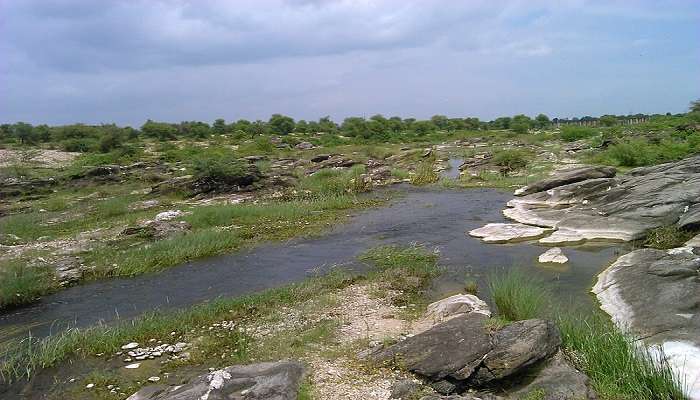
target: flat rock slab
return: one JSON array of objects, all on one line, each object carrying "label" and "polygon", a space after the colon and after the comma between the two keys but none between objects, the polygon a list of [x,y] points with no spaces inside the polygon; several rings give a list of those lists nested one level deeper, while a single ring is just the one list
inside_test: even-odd
[{"label": "flat rock slab", "polygon": [[583,167],[573,168],[557,171],[549,178],[536,182],[532,184],[516,190],[515,195],[522,196],[534,193],[548,190],[552,188],[576,182],[598,178],[609,178],[614,177],[616,173],[616,169],[612,167],[585,166]]},{"label": "flat rock slab", "polygon": [[540,263],[552,263],[563,264],[568,262],[568,258],[563,252],[561,248],[557,247],[548,250],[537,258]]},{"label": "flat rock slab", "polygon": [[179,386],[166,386],[162,385],[148,386],[131,396],[126,400],[189,400],[194,399],[217,400],[296,400],[304,369],[302,364],[297,362],[269,362],[256,364],[232,366],[203,375],[187,384]]},{"label": "flat rock slab", "polygon": [[491,313],[487,304],[476,296],[468,294],[457,294],[437,301],[427,306],[426,312],[426,316],[436,321],[443,321],[458,315],[471,313],[473,312],[482,314],[490,317]]},{"label": "flat rock slab", "polygon": [[700,248],[700,234],[697,235],[689,240],[689,241],[685,243],[685,246],[689,247],[693,247]]},{"label": "flat rock slab", "polygon": [[555,228],[552,234],[540,240],[542,244],[554,245],[575,244],[590,240],[630,241],[643,238],[648,230],[663,226],[693,227],[700,223],[700,156],[693,156],[680,161],[648,167],[634,169],[621,176],[611,177],[612,172],[588,168],[569,171],[577,180],[571,182],[572,177],[545,180],[541,185],[532,184],[533,189],[518,192],[529,195],[511,200],[503,214],[518,223]]},{"label": "flat rock slab", "polygon": [[[510,395],[509,398],[518,399],[522,399],[535,398],[543,400],[594,400],[598,398],[591,386],[588,377],[584,374],[576,369],[568,362],[563,354],[560,352],[549,360],[538,370],[523,376],[526,384],[517,388],[509,390]],[[535,397],[535,393],[543,393],[543,396]]]},{"label": "flat rock slab", "polygon": [[633,251],[620,257],[607,269],[598,276],[598,281],[592,290],[597,296],[603,310],[607,312],[617,324],[631,330],[635,334],[644,338],[647,344],[661,346],[675,371],[683,378],[689,387],[692,399],[700,399],[700,335],[700,255],[694,253],[692,248],[685,247],[671,250],[642,249]]},{"label": "flat rock slab", "polygon": [[491,243],[505,243],[523,241],[536,239],[542,237],[550,231],[549,229],[517,223],[490,223],[482,227],[469,231],[469,235],[481,238],[484,242]]}]

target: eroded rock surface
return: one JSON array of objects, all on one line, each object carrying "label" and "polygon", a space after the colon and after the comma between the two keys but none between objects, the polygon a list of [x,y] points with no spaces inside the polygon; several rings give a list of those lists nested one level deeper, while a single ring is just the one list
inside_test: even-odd
[{"label": "eroded rock surface", "polygon": [[540,263],[552,263],[563,264],[568,262],[568,258],[563,252],[561,248],[556,247],[548,250],[537,258]]},{"label": "eroded rock surface", "polygon": [[550,231],[549,229],[522,224],[512,223],[490,223],[482,227],[469,231],[469,235],[481,238],[484,242],[491,243],[504,243],[530,240],[540,238]]},{"label": "eroded rock surface", "polygon": [[592,291],[596,294],[601,304],[601,308],[609,314],[617,324],[628,329],[645,340],[648,344],[660,346],[678,374],[683,377],[693,399],[700,399],[700,278],[700,252],[689,247],[668,250],[640,249],[619,257],[616,262],[598,276],[598,280]]},{"label": "eroded rock surface", "polygon": [[611,167],[605,167],[588,166],[584,167],[572,168],[560,171],[549,178],[534,183],[517,190],[514,194],[521,196],[544,191],[557,187],[586,180],[600,178],[609,178],[614,177],[616,173],[616,169]]},{"label": "eroded rock surface", "polygon": [[295,362],[271,362],[255,364],[234,366],[212,372],[199,377],[187,384],[179,386],[168,386],[158,385],[145,387],[128,398],[128,400],[188,400],[192,399],[217,400],[296,400],[304,370],[302,364]]},{"label": "eroded rock surface", "polygon": [[596,239],[626,241],[642,238],[649,229],[671,225],[682,227],[692,226],[698,218],[694,215],[700,203],[700,155],[676,162],[634,169],[623,175],[613,178],[613,170],[589,167],[570,171],[569,175],[557,176],[522,189],[519,194],[531,193],[510,201],[504,215],[520,223],[557,229],[550,236],[539,240],[543,244],[573,244]]}]

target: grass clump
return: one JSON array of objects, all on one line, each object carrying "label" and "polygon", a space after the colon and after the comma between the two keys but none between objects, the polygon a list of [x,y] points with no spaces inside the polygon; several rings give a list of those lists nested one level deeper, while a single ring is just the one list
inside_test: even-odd
[{"label": "grass clump", "polygon": [[364,177],[365,169],[365,165],[356,165],[346,170],[332,169],[324,168],[309,176],[302,178],[297,185],[297,189],[301,194],[301,198],[320,199],[325,199],[361,193],[369,190],[369,183],[365,181]]},{"label": "grass clump", "polygon": [[11,261],[0,266],[0,309],[26,303],[51,290],[54,286],[53,275],[48,267],[35,265],[27,265],[26,263],[18,261]]},{"label": "grass clump", "polygon": [[561,128],[560,137],[563,141],[571,142],[575,141],[589,138],[597,134],[597,130],[589,127],[581,126],[575,126],[565,126]]},{"label": "grass clump", "polygon": [[524,320],[534,318],[542,314],[546,304],[545,302],[547,292],[542,282],[523,272],[517,269],[512,269],[503,274],[495,275],[490,278],[490,288],[493,299],[500,315],[512,321]]},{"label": "grass clump", "polygon": [[411,178],[411,183],[414,185],[424,185],[436,182],[439,180],[439,174],[435,172],[434,167],[434,160],[427,160],[420,162],[416,168],[415,174]]},{"label": "grass clump", "polygon": [[664,226],[652,229],[648,232],[645,240],[644,241],[644,246],[656,249],[669,249],[681,247],[689,240],[695,236],[698,232],[680,228],[677,226],[673,225],[671,226]]},{"label": "grass clump", "polygon": [[196,178],[207,178],[224,181],[233,178],[241,177],[247,175],[247,165],[230,153],[209,152],[205,152],[195,157],[192,164],[193,174]]},{"label": "grass clump", "polygon": [[504,175],[523,169],[526,167],[531,157],[527,152],[517,149],[508,149],[504,150],[501,150],[495,153],[493,157],[493,163],[502,168]]},{"label": "grass clump", "polygon": [[653,353],[641,346],[630,337],[622,332],[606,317],[599,314],[588,316],[569,316],[561,314],[558,323],[564,346],[572,356],[576,366],[589,376],[597,393],[604,399],[646,400],[665,399],[685,399],[682,389],[668,363],[662,353]]}]

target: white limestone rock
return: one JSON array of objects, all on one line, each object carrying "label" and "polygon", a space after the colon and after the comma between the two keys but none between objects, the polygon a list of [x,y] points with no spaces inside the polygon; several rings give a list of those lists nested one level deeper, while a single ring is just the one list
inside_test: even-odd
[{"label": "white limestone rock", "polygon": [[469,235],[481,238],[484,242],[491,243],[505,243],[529,240],[540,238],[551,230],[545,228],[515,223],[490,223],[482,227],[469,231]]},{"label": "white limestone rock", "polygon": [[562,249],[558,247],[555,247],[548,250],[544,253],[539,256],[538,261],[541,263],[552,263],[563,264],[568,262],[568,257],[563,253]]}]

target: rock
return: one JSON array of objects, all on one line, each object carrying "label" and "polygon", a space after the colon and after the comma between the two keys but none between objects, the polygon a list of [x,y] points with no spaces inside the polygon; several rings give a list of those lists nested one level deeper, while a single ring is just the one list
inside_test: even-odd
[{"label": "rock", "polygon": [[24,241],[18,236],[13,234],[5,233],[0,233],[0,245],[10,246],[14,246],[19,245],[24,243]]},{"label": "rock", "polygon": [[329,159],[332,156],[329,154],[320,154],[315,156],[310,159],[311,162],[318,163]]},{"label": "rock", "polygon": [[509,394],[513,397],[519,399],[525,399],[534,397],[534,394],[539,392],[543,393],[543,397],[537,397],[537,399],[546,400],[594,400],[598,398],[591,387],[587,376],[574,368],[566,359],[563,353],[560,351],[543,365],[540,369],[527,373],[522,377],[527,383],[514,390],[509,390]]},{"label": "rock", "polygon": [[[613,178],[595,178],[553,187],[552,185],[561,183],[561,180],[549,180],[542,184],[535,184],[525,193],[545,187],[551,187],[546,192],[540,191],[510,201],[504,215],[520,223],[557,228],[550,236],[540,239],[541,243],[552,245],[579,243],[588,240],[604,240],[627,241],[643,238],[649,229],[676,224],[692,225],[694,218],[692,213],[700,202],[700,156],[695,156],[677,162],[642,168],[633,169],[626,174]],[[595,174],[586,174],[586,176],[598,176]],[[601,176],[606,171],[598,171]]]},{"label": "rock", "polygon": [[146,238],[162,239],[167,237],[187,231],[191,229],[191,225],[187,221],[150,220],[133,227],[127,227],[120,233],[125,236],[131,236],[135,235]]},{"label": "rock", "polygon": [[420,400],[506,400],[502,397],[490,394],[472,394],[466,393],[461,395],[453,395],[445,396],[436,394],[425,396],[420,398]]},{"label": "rock", "polygon": [[82,277],[86,269],[81,258],[73,256],[64,256],[56,259],[51,262],[50,265],[54,270],[54,274],[60,285],[67,285],[79,281]]},{"label": "rock", "polygon": [[523,224],[509,223],[490,223],[482,227],[469,231],[469,235],[481,238],[484,242],[491,243],[504,243],[530,240],[540,238],[552,230]]},{"label": "rock", "polygon": [[534,319],[530,320],[520,321],[508,325],[496,332],[493,339],[493,348],[484,358],[476,373],[472,378],[477,385],[481,386],[492,381],[498,380],[522,372],[528,367],[555,354],[558,350],[561,343],[561,339],[558,330],[551,321]]},{"label": "rock", "polygon": [[146,387],[129,397],[128,400],[147,400],[226,399],[267,400],[295,400],[303,377],[303,367],[301,363],[288,361],[282,361],[245,365],[237,365],[214,371],[196,378],[192,382],[182,385],[169,387],[165,386]]},{"label": "rock", "polygon": [[312,149],[315,147],[312,143],[308,142],[301,142],[294,146],[298,149],[306,150],[311,149]]},{"label": "rock", "polygon": [[150,209],[159,206],[161,201],[154,199],[150,200],[147,200],[136,202],[130,205],[129,208],[131,210],[145,210]]},{"label": "rock", "polygon": [[568,262],[568,258],[559,247],[555,247],[548,250],[537,258],[540,263],[554,263],[563,264]]},{"label": "rock", "polygon": [[98,177],[111,175],[115,175],[120,174],[121,170],[120,166],[116,165],[101,165],[103,166],[98,166],[88,170],[83,173],[80,177]]},{"label": "rock", "polygon": [[687,384],[690,397],[694,399],[700,399],[700,278],[700,255],[694,254],[690,247],[669,250],[643,249],[633,251],[620,257],[608,268],[599,275],[597,283],[592,290],[596,295],[603,310],[609,314],[618,325],[645,339],[645,343],[653,349],[661,348],[674,371]]},{"label": "rock", "polygon": [[680,228],[689,229],[700,228],[700,203],[697,203],[690,207],[682,213],[677,223]]},{"label": "rock", "polygon": [[609,178],[614,177],[616,173],[616,169],[611,167],[605,167],[587,166],[583,167],[562,170],[554,173],[552,177],[536,182],[532,184],[516,190],[515,194],[521,196],[544,191],[557,187],[586,180],[600,178]]},{"label": "rock", "polygon": [[402,399],[406,400],[410,398],[414,393],[418,391],[421,385],[413,380],[409,379],[404,379],[394,383],[390,389],[391,394],[390,395],[390,399]]},{"label": "rock", "polygon": [[476,296],[469,294],[457,294],[430,304],[427,306],[426,315],[436,321],[443,321],[458,315],[471,313],[473,312],[482,314],[490,317],[491,313],[487,304]]},{"label": "rock", "polygon": [[123,368],[130,369],[138,369],[140,367],[140,363],[133,363],[128,365],[127,365]]},{"label": "rock", "polygon": [[590,149],[591,145],[588,141],[584,140],[580,140],[568,143],[567,143],[562,146],[562,150],[566,151],[567,152],[577,152],[583,150]]},{"label": "rock", "polygon": [[476,312],[456,317],[409,338],[385,349],[370,357],[377,362],[390,362],[400,365],[413,372],[435,381],[449,377],[460,380],[468,378],[480,363],[482,359],[491,349],[491,335],[484,323],[489,319],[484,315]]},{"label": "rock", "polygon": [[242,158],[250,163],[255,163],[259,161],[266,160],[267,158],[267,156],[263,155],[250,155],[252,156],[247,156]]},{"label": "rock", "polygon": [[453,393],[457,389],[457,385],[447,380],[439,380],[441,381],[434,382],[430,384],[430,387],[437,392],[441,394],[447,395]]},{"label": "rock", "polygon": [[432,155],[433,154],[433,150],[430,148],[426,148],[421,155],[422,158],[426,158]]},{"label": "rock", "polygon": [[131,342],[122,346],[121,347],[122,350],[129,350],[133,349],[138,348],[139,344],[140,343],[135,342]]},{"label": "rock", "polygon": [[700,247],[700,233],[685,243],[685,246],[690,247]]},{"label": "rock", "polygon": [[157,214],[155,217],[155,221],[168,221],[182,216],[186,214],[180,210],[169,210]]}]

